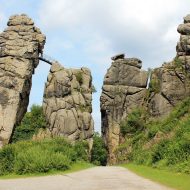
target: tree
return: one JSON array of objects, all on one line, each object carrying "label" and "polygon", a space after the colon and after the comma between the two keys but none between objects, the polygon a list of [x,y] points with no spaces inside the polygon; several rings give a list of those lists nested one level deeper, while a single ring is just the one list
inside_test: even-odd
[{"label": "tree", "polygon": [[103,140],[99,133],[96,132],[93,138],[93,146],[91,156],[91,162],[97,165],[101,165],[105,166],[107,163],[107,150]]},{"label": "tree", "polygon": [[27,112],[24,117],[20,125],[16,127],[12,137],[12,142],[16,142],[22,140],[26,140],[31,139],[34,134],[37,133],[40,128],[45,128],[46,126],[45,118],[43,114],[42,107],[43,106],[36,105],[32,105],[30,112]]}]

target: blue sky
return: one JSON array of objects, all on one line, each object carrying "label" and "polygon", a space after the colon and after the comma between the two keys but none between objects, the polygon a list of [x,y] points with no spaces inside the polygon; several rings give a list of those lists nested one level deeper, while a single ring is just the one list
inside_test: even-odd
[{"label": "blue sky", "polygon": [[[6,27],[9,16],[16,14],[26,13],[33,19],[35,23],[47,37],[44,53],[59,61],[63,66],[68,68],[72,67],[76,68],[87,67],[91,69],[93,78],[93,82],[97,90],[93,97],[93,115],[95,122],[95,130],[100,131],[100,121],[99,100],[104,76],[111,63],[110,57],[118,53],[125,53],[127,57],[135,57],[140,58],[143,62],[143,69],[159,67],[163,62],[172,60],[175,55],[175,47],[180,35],[176,31],[178,25],[183,22],[183,17],[190,13],[190,1],[188,0],[112,0],[29,0],[25,1],[21,0],[0,0],[0,32]],[[34,104],[41,104],[43,96],[44,86],[50,67],[41,61],[33,77],[33,83],[30,98],[30,105]]]}]

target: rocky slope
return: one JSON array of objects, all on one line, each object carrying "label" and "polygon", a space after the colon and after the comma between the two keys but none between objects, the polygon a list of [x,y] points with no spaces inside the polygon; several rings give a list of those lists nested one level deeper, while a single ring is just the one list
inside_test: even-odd
[{"label": "rocky slope", "polygon": [[53,63],[46,83],[44,92],[43,109],[46,119],[48,127],[48,133],[52,136],[62,136],[66,137],[72,141],[81,140],[87,140],[92,147],[92,139],[94,128],[94,123],[91,115],[92,109],[92,79],[90,71],[86,68],[76,69],[67,69],[63,67],[57,63]]},{"label": "rocky slope", "polygon": [[22,15],[11,16],[7,24],[8,26],[0,36],[0,147],[9,142],[13,131],[15,126],[20,122],[24,115],[27,110],[28,103],[31,86],[32,75],[39,62],[38,57],[40,53],[42,53],[45,42],[45,37],[38,28],[34,26],[34,22],[26,15],[22,14]]},{"label": "rocky slope", "polygon": [[140,60],[133,58],[124,58],[123,54],[111,58],[114,60],[106,75],[105,74],[104,83],[102,88],[101,103],[102,125],[102,132],[109,154],[108,163],[113,164],[116,162],[115,151],[120,143],[121,144],[124,140],[120,132],[120,125],[122,121],[127,119],[128,116],[134,109],[143,107],[149,115],[149,117],[156,118],[162,118],[168,116],[171,111],[177,104],[190,95],[190,77],[189,73],[190,69],[190,14],[184,18],[184,23],[178,26],[178,31],[181,35],[180,40],[177,45],[177,54],[173,61],[164,64],[159,68],[154,69],[151,73],[150,82],[147,89],[146,89],[148,77],[148,72],[140,70],[142,65]]}]

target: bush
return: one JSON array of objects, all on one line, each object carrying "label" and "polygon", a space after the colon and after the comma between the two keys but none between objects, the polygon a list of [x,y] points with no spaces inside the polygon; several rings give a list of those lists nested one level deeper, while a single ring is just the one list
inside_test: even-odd
[{"label": "bush", "polygon": [[5,174],[12,172],[14,168],[15,156],[15,150],[14,146],[8,145],[7,145],[5,149],[4,147],[1,151],[0,149],[0,175]]},{"label": "bush", "polygon": [[75,74],[77,80],[80,85],[83,83],[83,79],[82,72],[80,71]]},{"label": "bush", "polygon": [[71,158],[73,161],[81,160],[84,161],[89,161],[89,155],[88,151],[89,147],[87,142],[83,141],[78,141],[80,142],[76,142],[74,148],[74,152]]},{"label": "bush", "polygon": [[176,68],[182,68],[183,64],[181,60],[180,59],[176,57],[173,61],[174,64]]},{"label": "bush", "polygon": [[102,138],[99,134],[100,133],[95,133],[94,137],[93,138],[93,146],[91,154],[91,162],[96,165],[100,165],[105,166],[107,163],[107,152],[104,142]]},{"label": "bush", "polygon": [[63,171],[69,169],[71,165],[79,161],[88,161],[88,148],[86,144],[87,143],[79,142],[74,145],[71,144],[62,138],[57,138],[53,139],[46,139],[42,141],[23,141],[13,144],[5,146],[0,152],[0,175],[2,175],[14,173],[18,174],[37,173],[41,173],[48,172],[54,170],[59,170]]},{"label": "bush", "polygon": [[91,88],[92,92],[92,93],[96,93],[97,91],[94,85],[93,84]]},{"label": "bush", "polygon": [[129,114],[125,121],[122,122],[120,126],[120,130],[122,135],[125,136],[127,134],[133,134],[139,132],[143,130],[145,126],[146,116],[145,112],[142,108],[140,109],[136,109]]},{"label": "bush", "polygon": [[160,93],[161,89],[161,80],[160,71],[159,69],[156,69],[152,70],[150,77],[149,88],[147,89],[151,92],[150,93],[154,92],[155,93]]},{"label": "bush", "polygon": [[42,107],[43,106],[36,105],[32,105],[31,110],[31,111],[26,113],[20,125],[16,127],[12,137],[11,142],[18,142],[16,141],[31,139],[34,134],[37,133],[40,128],[45,128],[46,126],[45,118],[43,114]]},{"label": "bush", "polygon": [[43,173],[48,172],[52,170],[63,170],[69,169],[69,168],[71,164],[71,160],[66,156],[62,153],[59,152],[53,153],[49,150],[46,150],[42,149],[38,146],[36,147],[32,147],[27,150],[24,152],[22,152],[17,155],[15,164],[14,168],[14,172],[18,174],[33,173]]}]

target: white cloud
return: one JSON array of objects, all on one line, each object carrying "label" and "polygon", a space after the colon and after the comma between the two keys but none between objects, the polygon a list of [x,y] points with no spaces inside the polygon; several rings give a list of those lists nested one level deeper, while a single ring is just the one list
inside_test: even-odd
[{"label": "white cloud", "polygon": [[168,29],[163,36],[162,36],[164,41],[167,42],[176,43],[176,42],[179,38],[179,34],[177,33],[177,29],[175,24],[174,27],[173,25],[170,29],[169,27]]},{"label": "white cloud", "polygon": [[[142,0],[102,0],[53,0],[43,0],[39,14],[40,21],[40,25],[53,33],[59,31],[59,33],[64,35],[59,35],[59,42],[64,43],[66,37],[69,36],[68,42],[70,39],[74,48],[73,57],[80,55],[79,60],[85,57],[89,62],[84,65],[89,67],[95,74],[94,76],[94,81],[98,82],[98,88],[103,84],[97,79],[103,79],[103,74],[110,65],[111,63],[110,57],[116,53],[125,52],[128,57],[139,57],[143,62],[144,68],[152,67],[151,68],[160,66],[165,61],[171,60],[176,55],[175,48],[179,35],[176,30],[177,26],[183,21],[182,17],[189,13],[190,1],[188,0]],[[99,112],[99,105],[96,105],[100,96],[95,96],[95,99],[93,103],[94,113]],[[100,118],[99,114],[95,114],[96,125],[100,126]]]},{"label": "white cloud", "polygon": [[[80,39],[83,44],[84,49],[93,50],[93,56],[96,58],[103,47],[103,52],[110,52],[127,51],[126,53],[130,55],[143,57],[148,56],[147,52],[158,51],[158,48],[169,46],[171,41],[175,44],[177,32],[174,32],[173,28],[177,27],[179,20],[187,13],[189,2],[186,0],[154,0],[156,1],[148,0],[141,1],[137,0],[95,0],[77,0],[79,1],[72,0],[66,1],[68,0],[44,0],[41,6],[43,7],[40,11],[40,18],[42,25],[50,30],[58,30],[70,33],[74,40]],[[160,55],[165,52],[160,49]],[[154,58],[158,60],[160,60],[156,57]]]},{"label": "white cloud", "polygon": [[79,25],[81,20],[84,20],[86,15],[86,11],[88,8],[88,0],[83,0],[79,1],[69,0],[70,1],[64,0],[54,0],[56,1],[48,0],[44,0],[41,7],[40,13],[40,17],[45,26],[49,28],[54,27],[64,26],[69,27],[75,26],[75,27]]}]

